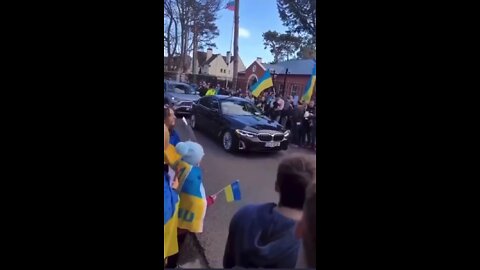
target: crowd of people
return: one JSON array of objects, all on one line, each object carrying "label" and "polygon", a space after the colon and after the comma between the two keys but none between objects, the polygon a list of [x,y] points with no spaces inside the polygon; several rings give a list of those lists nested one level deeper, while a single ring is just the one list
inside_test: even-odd
[{"label": "crowd of people", "polygon": [[[272,202],[258,205],[248,205],[242,208],[235,214],[230,223],[228,238],[225,242],[225,248],[223,264],[224,268],[316,268],[316,166],[314,160],[306,156],[292,156],[283,160],[278,167],[274,190],[279,193],[279,203]],[[175,116],[173,110],[165,105],[164,110],[164,267],[169,268],[178,268],[178,261],[179,249],[188,234],[195,233],[201,233],[203,229],[203,219],[207,210],[216,200],[216,196],[205,196],[205,191],[200,163],[205,154],[202,146],[198,143],[189,141],[183,142],[175,131]],[[178,168],[182,163],[188,165],[188,170]],[[198,215],[187,215],[194,212]]]},{"label": "crowd of people", "polygon": [[307,103],[299,100],[298,96],[283,96],[272,91],[263,91],[258,98],[253,97],[254,104],[267,116],[283,125],[284,127],[292,132],[292,139],[291,143],[295,144],[301,147],[312,149],[316,151],[316,108],[315,101],[311,101]]}]

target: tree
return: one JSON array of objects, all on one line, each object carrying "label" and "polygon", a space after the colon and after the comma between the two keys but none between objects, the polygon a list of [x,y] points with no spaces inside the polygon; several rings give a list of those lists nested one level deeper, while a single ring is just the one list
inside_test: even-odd
[{"label": "tree", "polygon": [[220,10],[221,0],[201,0],[194,3],[194,11],[193,28],[192,26],[193,34],[193,38],[192,42],[193,48],[193,67],[192,72],[194,75],[193,81],[196,82],[196,76],[197,72],[195,62],[198,61],[197,54],[198,48],[203,49],[206,47],[212,47],[216,48],[216,44],[212,41],[219,35],[219,31],[216,23],[218,11]]},{"label": "tree", "polygon": [[275,31],[268,31],[263,34],[264,42],[265,49],[270,48],[270,51],[274,57],[274,64],[284,60],[289,60],[290,56],[294,55],[301,45],[302,41],[299,37],[295,36],[288,32],[284,34],[280,34]]},{"label": "tree", "polygon": [[306,34],[311,37],[315,40],[316,36],[316,0],[277,0],[277,7],[279,12],[280,18],[283,22],[285,26],[289,28],[293,32],[299,34]]},{"label": "tree", "polygon": [[178,17],[177,10],[175,7],[173,0],[164,0],[164,26],[165,24],[164,33],[164,48],[167,52],[167,70],[171,70],[174,64],[174,60],[173,58],[178,52],[178,44],[179,38],[178,29],[179,31],[178,22]]},{"label": "tree", "polygon": [[[192,61],[188,58],[192,51],[196,52],[198,48],[202,48],[206,46],[212,47],[216,47],[212,41],[219,35],[218,27],[215,23],[221,6],[221,0],[165,0],[164,3],[164,50],[167,55],[168,68],[172,67],[174,62],[177,67],[176,72],[184,72],[189,68]],[[178,61],[174,61],[175,56]]]}]

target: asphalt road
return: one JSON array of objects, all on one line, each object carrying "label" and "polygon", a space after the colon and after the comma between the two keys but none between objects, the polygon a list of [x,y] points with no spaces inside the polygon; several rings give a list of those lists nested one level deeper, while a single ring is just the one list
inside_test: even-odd
[{"label": "asphalt road", "polygon": [[[211,195],[236,180],[240,180],[240,184],[242,195],[242,201],[227,203],[224,193],[219,194],[216,203],[209,208],[206,215],[203,233],[197,235],[198,242],[200,247],[194,245],[184,248],[185,252],[182,256],[181,264],[187,263],[191,267],[223,268],[223,255],[228,233],[229,222],[236,211],[247,204],[258,204],[268,202],[278,202],[278,196],[274,189],[277,168],[280,161],[285,157],[295,153],[300,153],[310,155],[315,155],[313,152],[292,146],[286,151],[275,153],[241,153],[233,154],[225,152],[220,143],[199,131],[191,132],[178,118],[176,130],[183,141],[190,138],[197,141],[204,147],[205,155],[200,165],[203,170],[205,187],[207,195]],[[198,261],[198,264],[191,264],[192,261]]]}]

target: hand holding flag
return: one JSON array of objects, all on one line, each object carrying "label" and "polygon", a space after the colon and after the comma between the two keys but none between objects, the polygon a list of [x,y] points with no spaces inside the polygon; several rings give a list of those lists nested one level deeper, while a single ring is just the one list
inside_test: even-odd
[{"label": "hand holding flag", "polygon": [[227,186],[211,196],[217,196],[220,192],[225,191],[226,199],[227,202],[237,201],[241,200],[241,193],[240,189],[239,180],[235,180],[233,183]]}]

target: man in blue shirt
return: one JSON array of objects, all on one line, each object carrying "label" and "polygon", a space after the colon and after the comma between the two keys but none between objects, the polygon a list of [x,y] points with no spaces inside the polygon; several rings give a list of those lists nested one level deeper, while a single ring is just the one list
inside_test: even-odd
[{"label": "man in blue shirt", "polygon": [[253,205],[248,205],[242,208],[235,214],[230,223],[229,232],[223,260],[223,268],[277,268],[294,269],[297,263],[298,255],[301,241],[295,236],[295,224],[300,221],[303,213],[302,211],[305,201],[307,186],[316,179],[316,166],[314,160],[306,156],[293,156],[282,161],[278,168],[275,189],[280,195],[278,204],[272,203]]},{"label": "man in blue shirt", "polygon": [[180,138],[177,132],[174,130],[175,124],[176,119],[174,111],[171,107],[167,106],[164,106],[164,123],[167,127],[170,133],[170,138],[169,143],[175,146],[180,142]]}]

